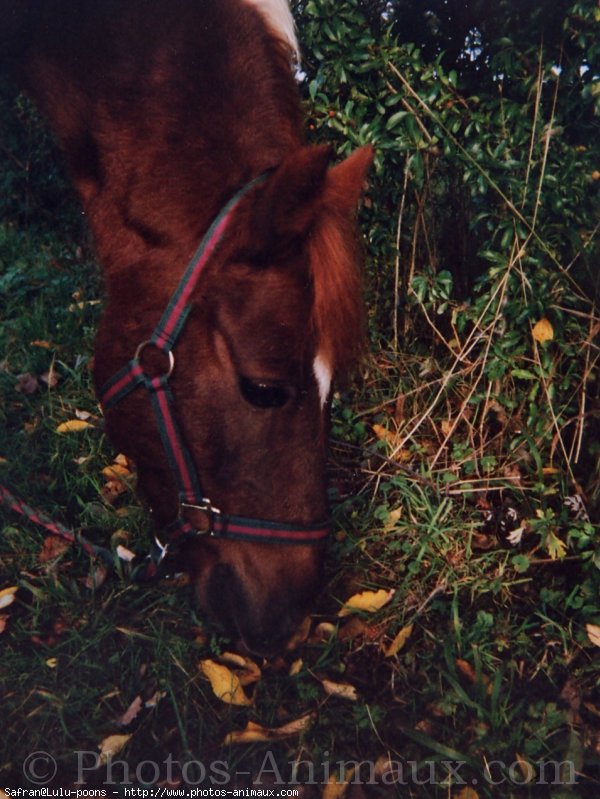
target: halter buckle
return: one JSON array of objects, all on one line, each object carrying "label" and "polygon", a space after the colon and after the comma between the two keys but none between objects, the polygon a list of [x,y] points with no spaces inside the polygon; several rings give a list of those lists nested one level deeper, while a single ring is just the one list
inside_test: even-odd
[{"label": "halter buckle", "polygon": [[199,528],[195,527],[195,535],[206,535],[215,536],[215,518],[222,515],[222,511],[214,506],[209,499],[203,497],[200,503],[196,504],[182,501],[180,504],[181,511],[186,510],[195,510],[199,511],[205,515],[208,523],[206,528]]}]

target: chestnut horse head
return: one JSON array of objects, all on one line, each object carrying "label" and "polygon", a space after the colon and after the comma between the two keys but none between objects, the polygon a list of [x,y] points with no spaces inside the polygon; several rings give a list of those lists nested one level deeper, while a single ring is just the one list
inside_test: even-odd
[{"label": "chestnut horse head", "polygon": [[84,205],[105,271],[108,300],[97,338],[94,378],[104,404],[108,436],[137,464],[139,489],[151,509],[159,537],[169,527],[185,534],[184,557],[202,606],[257,653],[271,653],[285,644],[318,589],[324,552],[323,532],[328,514],[326,491],[327,408],[333,377],[347,366],[360,345],[362,318],[355,212],[372,154],[366,147],[332,167],[330,147],[303,145],[299,104],[283,31],[290,12],[282,0],[213,0],[199,5],[195,0],[94,0],[65,0],[73,13],[57,15],[50,0],[45,15],[27,17],[29,45],[23,56],[22,78],[53,123]]}]

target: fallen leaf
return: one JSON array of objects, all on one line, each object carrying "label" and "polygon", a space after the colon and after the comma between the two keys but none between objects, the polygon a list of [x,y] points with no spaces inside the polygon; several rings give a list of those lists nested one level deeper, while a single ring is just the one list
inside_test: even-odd
[{"label": "fallen leaf", "polygon": [[238,677],[226,666],[209,659],[200,662],[199,667],[204,676],[208,678],[215,696],[225,703],[230,704],[244,706],[250,706],[252,703],[245,693],[241,685]]},{"label": "fallen leaf", "polygon": [[251,721],[249,721],[244,729],[239,731],[232,731],[225,736],[223,743],[224,745],[246,743],[271,741],[273,738],[270,730]]},{"label": "fallen leaf", "polygon": [[235,673],[239,680],[241,685],[244,686],[251,684],[260,680],[262,676],[261,668],[252,660],[236,653],[224,652],[219,657],[220,661],[228,665],[237,668]]},{"label": "fallen leaf", "polygon": [[84,587],[90,590],[96,589],[102,586],[106,580],[108,573],[107,569],[102,566],[98,566],[93,571],[93,572],[87,575],[84,581]]},{"label": "fallen leaf", "polygon": [[404,627],[398,632],[389,646],[384,651],[385,657],[391,657],[395,655],[403,648],[413,631],[414,624],[409,624]]},{"label": "fallen leaf", "polygon": [[542,343],[554,339],[554,332],[551,324],[547,319],[543,318],[535,324],[532,330],[532,335],[535,341]]},{"label": "fallen leaf", "polygon": [[58,659],[55,657],[51,657],[46,660],[46,664],[48,667],[53,669],[57,667],[58,663]]},{"label": "fallen leaf", "polygon": [[393,446],[393,445],[397,438],[396,433],[381,425],[377,424],[373,424],[372,429],[378,439],[387,443]]},{"label": "fallen leaf", "polygon": [[342,625],[338,632],[338,640],[342,641],[346,641],[364,637],[371,637],[370,633],[371,631],[370,627],[363,619],[353,615]]},{"label": "fallen leaf", "polygon": [[0,634],[3,633],[6,628],[8,621],[10,617],[9,614],[0,614]]},{"label": "fallen leaf", "polygon": [[17,375],[15,389],[16,391],[27,395],[33,394],[38,389],[38,382],[36,377],[29,373]]},{"label": "fallen leaf", "polygon": [[13,586],[0,590],[0,609],[6,608],[12,604],[15,600],[15,595],[18,590],[18,586]]},{"label": "fallen leaf", "polygon": [[469,662],[462,659],[456,659],[455,663],[460,672],[472,682],[475,683],[477,679],[475,670]]},{"label": "fallen leaf", "polygon": [[[456,659],[455,663],[460,672],[475,685],[479,680],[475,670],[469,662],[462,659]],[[491,680],[487,675],[481,673],[480,680],[486,687],[487,693],[491,694],[493,687]]]},{"label": "fallen leaf", "polygon": [[240,743],[263,742],[267,742],[280,740],[297,735],[306,730],[314,719],[314,713],[309,713],[277,728],[266,728],[251,721],[249,721],[244,729],[239,731],[233,731],[227,734],[224,740],[224,745]]},{"label": "fallen leaf", "polygon": [[[589,623],[585,625],[588,637],[592,644],[596,646],[600,647],[600,626]],[[0,591],[0,598],[2,594]]]},{"label": "fallen leaf", "polygon": [[474,789],[469,787],[465,787],[456,794],[454,795],[454,799],[479,799],[479,795]]},{"label": "fallen leaf", "polygon": [[40,375],[40,381],[47,385],[48,389],[52,389],[57,386],[59,381],[59,377],[53,366],[48,371]]},{"label": "fallen leaf", "polygon": [[109,479],[100,490],[100,494],[105,501],[109,504],[111,504],[122,494],[127,491],[127,485],[121,480]]},{"label": "fallen leaf", "polygon": [[149,708],[153,708],[158,706],[159,702],[166,696],[166,692],[162,691],[157,691],[144,703],[144,707]]},{"label": "fallen leaf", "polygon": [[355,768],[351,767],[348,771],[344,768],[343,778],[340,782],[334,775],[330,776],[326,785],[324,786],[322,794],[322,799],[343,799],[348,789],[351,780],[354,774]]},{"label": "fallen leaf", "polygon": [[46,349],[50,349],[51,346],[49,342],[45,340],[34,340],[30,342],[30,346]]},{"label": "fallen leaf", "polygon": [[326,679],[322,679],[321,682],[326,693],[331,696],[335,696],[352,701],[358,700],[358,696],[357,689],[352,685],[344,683],[337,683]]},{"label": "fallen leaf", "polygon": [[99,746],[99,754],[101,764],[106,764],[109,759],[119,753],[131,738],[131,734],[115,734],[109,736],[102,741]]},{"label": "fallen leaf", "polygon": [[55,535],[48,535],[44,540],[41,551],[38,556],[38,561],[41,563],[46,563],[55,559],[61,555],[70,548],[71,543],[62,537]]},{"label": "fallen leaf", "polygon": [[128,726],[139,714],[143,706],[142,698],[138,695],[135,698],[122,716],[117,721],[118,726]]},{"label": "fallen leaf", "polygon": [[303,665],[303,660],[304,659],[300,658],[293,661],[289,669],[288,674],[290,676],[294,676],[298,674],[301,670]]},{"label": "fallen leaf", "polygon": [[78,419],[72,419],[64,422],[58,425],[56,432],[60,434],[75,432],[79,432],[87,428],[91,427],[90,423],[84,420]]},{"label": "fallen leaf", "polygon": [[314,637],[318,640],[324,641],[328,640],[335,635],[336,631],[336,625],[329,622],[320,622],[315,628],[314,633]]},{"label": "fallen leaf", "polygon": [[387,591],[384,588],[377,591],[366,591],[355,594],[348,599],[338,613],[338,616],[345,616],[360,611],[370,613],[377,611],[389,602],[394,595],[395,590],[391,589]]},{"label": "fallen leaf", "polygon": [[116,552],[119,558],[127,562],[130,562],[134,560],[136,556],[134,552],[119,544],[116,548]]},{"label": "fallen leaf", "polygon": [[127,467],[116,462],[112,464],[107,466],[102,469],[102,474],[106,477],[110,479],[119,479],[123,477],[128,477],[132,474]]}]

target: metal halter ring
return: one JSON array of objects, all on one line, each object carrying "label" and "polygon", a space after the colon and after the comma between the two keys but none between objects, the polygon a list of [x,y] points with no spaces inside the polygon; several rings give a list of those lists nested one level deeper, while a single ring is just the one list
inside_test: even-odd
[{"label": "metal halter ring", "polygon": [[140,361],[140,358],[145,348],[150,345],[156,347],[157,350],[168,357],[168,368],[163,377],[168,379],[172,374],[175,364],[175,360],[173,352],[170,350],[165,351],[161,350],[155,342],[149,339],[140,343],[135,351],[134,360]]},{"label": "metal halter ring", "polygon": [[180,505],[181,510],[188,509],[197,510],[205,514],[208,521],[208,525],[206,529],[201,529],[195,528],[195,534],[200,535],[215,535],[214,524],[214,520],[216,516],[221,516],[222,514],[221,510],[213,506],[209,499],[203,498],[201,504],[195,504],[182,501]]}]

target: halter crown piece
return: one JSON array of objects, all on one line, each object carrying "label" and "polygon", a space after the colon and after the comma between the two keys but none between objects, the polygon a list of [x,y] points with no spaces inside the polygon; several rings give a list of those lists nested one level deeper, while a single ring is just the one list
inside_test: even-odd
[{"label": "halter crown piece", "polygon": [[[222,209],[206,233],[185,271],[161,318],[149,339],[139,344],[132,360],[105,383],[100,392],[100,400],[105,410],[110,409],[139,386],[144,386],[149,393],[161,440],[178,489],[180,508],[178,518],[167,527],[168,542],[164,545],[156,538],[151,560],[158,566],[173,543],[187,537],[206,534],[215,537],[267,543],[308,545],[324,540],[329,534],[329,521],[308,525],[254,519],[221,513],[203,493],[195,466],[176,422],[173,410],[173,397],[169,385],[169,379],[175,367],[175,358],[173,350],[191,309],[190,299],[202,272],[226,232],[234,211],[244,196],[267,179],[268,173],[264,173],[240,189]],[[168,357],[167,370],[161,375],[151,377],[145,373],[141,360],[143,352],[152,346]],[[199,530],[183,517],[186,509],[195,509],[204,513],[208,521],[207,529]]]}]

